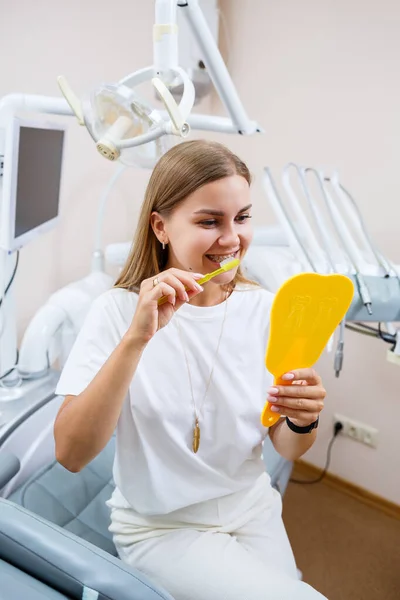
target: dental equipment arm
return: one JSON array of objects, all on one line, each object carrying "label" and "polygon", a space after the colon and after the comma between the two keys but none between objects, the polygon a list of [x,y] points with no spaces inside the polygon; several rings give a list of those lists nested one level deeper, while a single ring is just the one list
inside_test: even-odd
[{"label": "dental equipment arm", "polygon": [[[200,48],[203,53],[204,61],[213,83],[230,117],[230,122],[231,130],[226,132],[244,134],[253,134],[261,131],[260,126],[254,121],[250,120],[241,102],[235,87],[201,10],[198,0],[188,0],[182,1],[178,0],[178,6],[182,8],[183,13]],[[215,131],[222,131],[217,127],[221,122],[221,118],[209,117],[211,125],[216,127]]]},{"label": "dental equipment arm", "polygon": [[392,263],[378,251],[369,234],[361,213],[353,197],[348,191],[340,182],[338,172],[335,170],[330,178],[325,177],[325,181],[331,183],[346,212],[348,217],[353,223],[360,236],[363,240],[366,248],[374,256],[377,263],[381,266],[384,277],[388,277],[392,274],[398,277],[400,276]]},{"label": "dental equipment arm", "polygon": [[324,199],[331,216],[332,223],[353,266],[355,278],[357,282],[359,293],[362,299],[364,305],[369,315],[372,315],[372,301],[369,291],[362,273],[362,268],[364,264],[363,258],[354,240],[348,227],[331,195],[328,191],[325,184],[326,179],[323,173],[318,172],[325,189]]},{"label": "dental equipment arm", "polygon": [[304,271],[310,269],[316,273],[317,271],[316,267],[310,254],[301,241],[299,234],[291,219],[289,214],[279,193],[271,172],[269,168],[265,166],[264,170],[263,183],[264,188],[272,206],[277,216],[278,220],[281,224],[288,238],[289,244],[295,256],[297,255]]},{"label": "dental equipment arm", "polygon": [[[257,122],[250,120],[245,111],[201,10],[198,1],[155,0],[154,50],[154,65],[136,72],[122,79],[116,86],[115,98],[125,100],[128,106],[134,105],[134,110],[128,111],[128,116],[124,113],[125,107],[118,104],[119,116],[104,132],[104,136],[97,136],[90,124],[94,108],[87,109],[71,90],[63,77],[58,81],[68,102],[64,98],[22,94],[10,94],[0,99],[0,133],[9,119],[19,112],[25,112],[71,116],[75,115],[81,125],[85,125],[98,145],[99,151],[113,161],[128,148],[148,143],[170,134],[185,138],[191,128],[202,130],[229,133],[250,134],[263,131]],[[204,54],[204,61],[212,81],[230,117],[190,114],[194,101],[194,89],[191,81],[183,69],[178,66],[176,9],[182,10],[196,40]],[[0,315],[1,330],[0,339],[0,383],[10,381],[17,374],[12,372],[8,378],[1,379],[16,364],[17,350],[16,319],[12,288],[4,298],[4,291],[13,269],[14,257],[5,250],[0,249],[0,295],[3,299]],[[47,363],[48,344],[52,333],[56,332],[62,320],[62,309],[50,305],[44,308],[49,319],[48,330],[43,327],[44,312],[40,314],[28,332],[22,346],[22,366],[24,372],[40,372]],[[150,79],[164,103],[164,111],[153,110],[131,95],[133,87]],[[181,101],[177,104],[168,89],[173,79],[180,78],[184,85]],[[131,136],[132,119],[141,120],[141,133]],[[39,354],[34,357],[33,342],[39,331]],[[152,161],[142,159],[133,164],[152,168]],[[97,262],[101,266],[101,256]]]},{"label": "dental equipment arm", "polygon": [[[255,121],[250,120],[242,104],[197,0],[155,0],[155,22],[153,30],[153,65],[139,70],[123,78],[114,86],[106,86],[94,93],[94,98],[87,112],[88,102],[81,102],[73,91],[64,76],[57,78],[60,88],[77,118],[80,125],[85,125],[95,141],[98,151],[109,160],[123,159],[124,150],[154,141],[165,135],[175,135],[183,138],[188,136],[191,127],[207,130],[244,134],[251,134],[262,131],[260,127]],[[204,63],[211,79],[228,113],[230,118],[199,115],[190,115],[195,99],[194,85],[185,71],[178,66],[178,29],[176,21],[176,12],[177,6],[183,13],[194,37],[204,56]],[[156,111],[136,95],[132,89],[150,79],[164,106],[164,111]],[[106,113],[93,116],[97,109],[97,100],[101,103],[105,97],[114,106],[116,115],[111,116]],[[168,88],[178,77],[183,85],[183,94],[178,106]],[[137,122],[138,118],[147,130],[137,133]],[[131,134],[135,128],[136,123],[135,135]]]},{"label": "dental equipment arm", "polygon": [[291,205],[291,209],[290,213],[296,221],[298,231],[300,232],[301,243],[303,247],[307,246],[308,253],[313,256],[314,266],[314,271],[319,273],[322,269],[326,273],[326,261],[315,235],[303,211],[299,201],[292,187],[289,175],[290,170],[294,168],[301,181],[304,193],[306,189],[302,175],[301,169],[294,163],[289,163],[283,168],[282,182]]},{"label": "dental equipment arm", "polygon": [[[312,193],[307,184],[306,177],[308,172],[316,174],[316,170],[311,168],[307,169],[299,168],[296,164],[296,168],[301,182],[304,195],[310,208],[314,223],[314,229],[318,232],[320,241],[325,254],[324,259],[328,264],[328,269],[333,273],[338,273],[334,260],[335,250],[327,225],[326,221]],[[318,176],[317,181],[320,185],[320,191],[323,192]]]},{"label": "dental equipment arm", "polygon": [[[363,303],[369,315],[372,315],[371,300],[369,291],[362,273],[362,267],[365,262],[359,249],[356,244],[346,223],[326,186],[326,179],[324,173],[314,168],[313,172],[319,181],[322,197],[328,210],[332,224],[341,243],[343,250],[347,256],[353,271]],[[296,233],[296,239],[303,252],[309,257],[312,252],[313,259],[308,261],[312,264],[314,272],[321,272],[319,267],[325,260],[314,234],[302,210],[298,199],[289,181],[288,172],[289,168],[294,167],[299,175],[303,190],[309,203],[312,202],[311,195],[304,174],[311,169],[302,169],[293,163],[289,163],[283,170],[282,181],[291,204],[291,210],[290,215],[294,214],[297,219],[297,223],[300,233]],[[283,209],[283,203],[281,199],[282,210],[278,211],[278,218],[282,221],[288,223],[293,232],[295,228],[292,223],[292,219],[287,211]],[[310,253],[306,247],[305,239],[310,246]],[[266,187],[266,191],[270,194],[270,186]],[[314,212],[314,218],[318,213]],[[333,262],[331,256],[329,262]],[[275,202],[273,205],[276,210]]]},{"label": "dental equipment arm", "polygon": [[[269,169],[265,168],[264,184],[265,190],[280,223],[287,236],[288,245],[292,255],[297,258],[297,266],[290,264],[291,274],[309,269],[316,271],[321,265],[321,254],[315,250],[315,238],[310,241],[317,231],[330,269],[334,272],[347,273],[356,285],[357,292],[345,319],[340,325],[338,342],[334,362],[335,375],[339,375],[343,363],[344,341],[344,331],[345,327],[361,333],[379,338],[392,346],[388,353],[388,360],[400,365],[400,352],[399,331],[392,325],[400,320],[400,278],[398,268],[394,265],[376,249],[367,231],[360,212],[354,200],[340,182],[336,171],[329,178],[320,170],[313,168],[306,168],[290,163],[283,172],[283,184],[290,203],[290,209],[285,206],[284,198],[280,196]],[[301,186],[301,191],[304,195],[313,217],[308,222],[306,216],[288,178],[288,168],[295,167]],[[314,175],[317,183],[317,194],[326,210],[328,220],[324,219],[307,180],[309,175]],[[256,280],[263,282],[262,268],[253,261],[253,265],[249,260],[249,271]],[[378,328],[363,323],[365,322],[378,322]],[[259,249],[253,255],[261,260]],[[381,329],[381,323],[386,323],[386,332]],[[329,237],[337,239],[339,243],[338,247]],[[369,263],[365,257],[370,256],[374,265]],[[332,228],[329,232],[327,225],[328,221]],[[357,234],[357,240],[353,233],[354,229]],[[264,270],[268,272],[268,264]],[[281,249],[280,257],[284,256]]]}]

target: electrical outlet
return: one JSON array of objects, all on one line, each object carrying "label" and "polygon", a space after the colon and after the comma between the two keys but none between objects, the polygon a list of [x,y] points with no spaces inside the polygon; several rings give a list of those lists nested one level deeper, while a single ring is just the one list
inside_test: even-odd
[{"label": "electrical outlet", "polygon": [[338,414],[333,414],[334,423],[339,421],[343,424],[343,428],[339,434],[353,439],[356,441],[363,443],[376,449],[378,441],[378,430],[365,424]]}]

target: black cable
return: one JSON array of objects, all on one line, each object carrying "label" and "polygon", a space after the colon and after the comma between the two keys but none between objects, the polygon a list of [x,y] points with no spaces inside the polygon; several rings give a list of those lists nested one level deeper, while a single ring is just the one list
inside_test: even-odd
[{"label": "black cable", "polygon": [[5,373],[0,377],[0,381],[2,380],[11,374],[17,366],[18,365],[19,357],[19,351],[17,350],[16,356],[16,360],[14,366],[11,368]]},{"label": "black cable", "polygon": [[378,333],[376,332],[372,332],[350,324],[346,323],[345,328],[350,330],[351,331],[364,335],[376,338],[378,337]]},{"label": "black cable", "polygon": [[374,332],[377,335],[375,336],[380,338],[384,341],[388,343],[393,343],[395,336],[386,331],[382,331],[382,323],[380,322],[378,323],[378,327],[376,328],[373,327],[361,322],[354,322],[354,324],[368,331]]},{"label": "black cable", "polygon": [[1,308],[2,303],[12,284],[16,275],[17,270],[19,261],[19,250],[18,250],[15,264],[13,272],[9,281],[5,289],[3,297],[0,300],[0,306]]},{"label": "black cable", "polygon": [[362,322],[355,321],[354,324],[362,328],[375,333],[379,333],[378,332],[377,328],[373,327]]},{"label": "black cable", "polygon": [[350,330],[355,332],[373,337],[379,338],[389,344],[396,344],[396,336],[388,332],[382,331],[381,323],[378,324],[378,329],[360,322],[354,322],[354,324],[350,324],[346,323],[345,327]]},{"label": "black cable", "polygon": [[290,477],[289,482],[300,484],[315,484],[320,482],[325,476],[329,467],[331,458],[331,452],[333,444],[336,438],[339,433],[343,428],[343,424],[340,422],[336,422],[334,428],[334,433],[332,438],[329,443],[327,451],[327,458],[325,466],[322,472],[316,479],[310,480],[299,480],[291,478]]},{"label": "black cable", "polygon": [[[5,289],[4,294],[2,298],[0,298],[0,309],[5,298],[15,278],[18,267],[19,261],[19,251],[18,249],[17,254],[16,261],[14,267],[13,272],[9,281]],[[19,358],[19,354],[18,349],[16,355],[16,360],[14,366],[7,371],[0,377],[0,381],[2,380],[11,374],[17,366],[18,364]],[[0,335],[1,337],[1,332]]]},{"label": "black cable", "polygon": [[392,345],[390,350],[394,353],[397,343],[397,335],[388,333],[389,332],[382,332],[381,323],[380,321],[378,324],[378,329],[379,337],[386,342],[391,344]]},{"label": "black cable", "polygon": [[382,324],[380,321],[378,324],[378,332],[379,338],[388,343],[395,344],[396,344],[396,336],[386,331],[382,331]]}]

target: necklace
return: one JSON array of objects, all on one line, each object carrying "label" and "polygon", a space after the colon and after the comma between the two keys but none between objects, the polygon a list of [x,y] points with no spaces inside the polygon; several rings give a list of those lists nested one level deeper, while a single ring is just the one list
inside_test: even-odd
[{"label": "necklace", "polygon": [[177,325],[180,340],[185,358],[188,375],[194,412],[194,421],[192,445],[193,452],[197,453],[200,443],[200,428],[199,421],[201,414],[201,409],[203,408],[211,382],[214,369],[219,350],[221,340],[222,336],[227,313],[227,309],[229,292],[227,292],[225,303],[225,307],[224,316],[222,322],[216,350],[214,356],[210,373],[201,405],[199,409],[197,409],[194,394],[191,375],[187,353],[183,342],[181,329],[179,323],[179,318],[177,319],[175,314],[175,321]]}]

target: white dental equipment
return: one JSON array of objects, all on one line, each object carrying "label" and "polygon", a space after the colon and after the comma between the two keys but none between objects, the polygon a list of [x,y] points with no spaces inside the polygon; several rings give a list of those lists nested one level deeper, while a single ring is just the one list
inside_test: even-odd
[{"label": "white dental equipment", "polygon": [[[263,131],[257,122],[250,120],[242,104],[197,0],[155,0],[155,23],[153,33],[154,65],[128,75],[115,84],[103,84],[80,102],[63,77],[59,78],[59,84],[66,98],[19,94],[10,94],[0,99],[0,136],[14,117],[22,112],[76,116],[80,124],[85,125],[102,155],[112,160],[120,159],[123,164],[152,168],[160,156],[171,144],[171,139],[178,140],[186,137],[191,129],[229,133],[250,134]],[[49,365],[58,354],[54,338],[64,323],[66,332],[72,331],[71,320],[78,325],[83,312],[93,298],[111,284],[111,280],[102,271],[101,227],[98,223],[96,230],[97,250],[94,254],[91,274],[83,280],[56,292],[34,318],[26,331],[22,342],[18,364],[16,366],[17,347],[15,310],[11,288],[5,291],[12,281],[16,259],[9,249],[0,249],[0,320],[8,325],[5,331],[0,329],[0,395],[18,397],[7,388],[15,382],[21,395],[28,378],[42,378]],[[196,114],[190,114],[195,99],[194,86],[187,74],[178,64],[178,32],[176,20],[177,8],[182,13],[202,55],[202,62],[228,113],[228,117]],[[137,94],[136,87],[150,79],[164,105],[164,110],[157,110]],[[175,93],[178,84],[183,90],[179,105],[169,90]],[[101,201],[103,205],[108,194],[109,187]],[[0,197],[3,207],[7,199]],[[26,378],[21,383],[20,374]]]},{"label": "white dental equipment", "polygon": [[105,266],[103,246],[103,238],[102,236],[105,210],[111,190],[114,186],[127,167],[124,165],[119,165],[104,190],[100,198],[97,212],[94,242],[94,248],[92,256],[92,272],[104,272]]},{"label": "white dental equipment", "polygon": [[4,149],[4,166],[2,180],[2,198],[0,218],[0,247],[11,252],[20,248],[39,235],[55,227],[59,221],[59,205],[61,178],[61,169],[63,153],[65,128],[63,125],[29,121],[14,117],[8,121],[5,132]]},{"label": "white dental equipment", "polygon": [[[174,0],[157,0],[153,32],[154,64],[128,75],[115,84],[103,84],[80,102],[63,75],[58,78],[59,86],[80,124],[86,126],[100,153],[110,160],[120,159],[125,165],[153,166],[161,154],[165,152],[169,141],[162,137],[171,135],[184,138],[189,134],[190,126],[199,129],[245,134],[252,134],[262,130],[256,122],[250,121],[241,103],[197,0],[178,1]],[[231,119],[201,115],[190,115],[195,99],[194,85],[185,70],[178,66],[178,46],[177,7],[181,10],[202,53],[205,67]],[[162,111],[156,110],[138,94],[136,87],[150,80],[166,109]],[[177,83],[182,85],[182,96],[178,106],[168,87],[176,88]],[[146,145],[142,150],[136,150],[141,145]]]},{"label": "white dental equipment", "polygon": [[59,208],[62,162],[65,130],[64,126],[46,123],[38,123],[13,117],[8,119],[5,129],[1,129],[0,150],[3,166],[0,179],[0,255],[2,263],[0,267],[1,282],[0,293],[0,382],[8,377],[9,383],[16,382],[13,369],[18,361],[12,284],[16,273],[19,255],[13,253],[39,235],[55,227],[59,220]]},{"label": "white dental equipment", "polygon": [[[355,201],[340,182],[337,171],[327,178],[321,170],[310,167],[302,167],[290,162],[283,170],[282,183],[287,196],[280,193],[269,169],[265,167],[263,184],[271,205],[286,236],[286,248],[265,248],[268,242],[266,237],[264,248],[259,244],[255,247],[251,246],[244,262],[249,276],[273,291],[286,279],[297,272],[311,270],[322,273],[337,272],[346,274],[353,279],[357,292],[346,318],[346,327],[355,331],[380,338],[392,345],[391,353],[398,353],[400,348],[398,332],[393,323],[400,320],[400,279],[397,268],[377,250],[367,230]],[[294,169],[298,177],[301,191],[312,216],[308,219],[289,178],[289,171]],[[342,367],[345,321],[340,326],[338,343],[334,365],[337,377]],[[317,186],[319,203],[310,187],[309,176],[314,175]],[[268,277],[272,270],[268,262],[274,263],[275,271],[280,271],[280,277]],[[377,329],[365,324],[366,321],[379,323]],[[386,331],[382,331],[381,322],[386,322]]]}]

